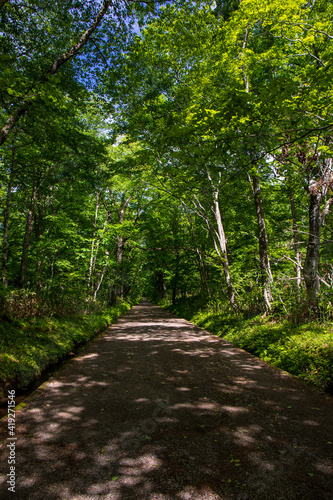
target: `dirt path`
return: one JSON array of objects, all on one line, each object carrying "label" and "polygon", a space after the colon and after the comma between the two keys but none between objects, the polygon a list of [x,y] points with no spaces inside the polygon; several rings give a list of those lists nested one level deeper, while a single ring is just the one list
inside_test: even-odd
[{"label": "dirt path", "polygon": [[223,499],[252,500],[333,499],[333,403],[331,398],[308,387],[284,373],[274,369],[250,355],[153,305],[145,301],[134,308],[92,345],[33,394],[25,407],[16,414],[16,494],[7,490],[8,458],[7,421],[1,421],[0,498],[37,499],[184,500]]}]

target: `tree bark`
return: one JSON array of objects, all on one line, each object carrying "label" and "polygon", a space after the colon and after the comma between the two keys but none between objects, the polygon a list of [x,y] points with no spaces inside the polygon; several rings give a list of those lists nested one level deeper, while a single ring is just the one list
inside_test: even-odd
[{"label": "tree bark", "polygon": [[207,276],[206,270],[203,258],[199,248],[197,246],[196,248],[196,252],[198,260],[198,267],[200,275],[201,281],[201,288],[206,289],[209,298],[211,297],[211,293],[208,281]]},{"label": "tree bark", "polygon": [[[36,289],[37,293],[42,292],[43,286],[42,276],[43,272],[43,262],[42,253],[41,249],[38,249],[37,259],[36,274]],[[38,203],[36,213],[37,211],[38,216],[35,221],[35,230],[36,244],[40,241],[43,231],[43,208],[41,204]]]},{"label": "tree bark", "polygon": [[[104,265],[100,274],[100,277],[97,283],[96,289],[94,291],[93,296],[93,300],[96,301],[97,295],[104,278],[105,272],[108,266],[108,262],[106,260],[106,262]],[[109,254],[107,250],[106,253],[106,259],[108,259]],[[111,305],[116,305],[114,304],[113,304]]]},{"label": "tree bark", "polygon": [[252,180],[255,207],[256,211],[258,226],[259,247],[260,267],[264,304],[266,312],[270,312],[271,308],[272,297],[271,290],[271,283],[273,280],[269,258],[269,245],[267,231],[266,229],[263,205],[261,194],[260,181],[258,175],[253,175]]},{"label": "tree bark", "polygon": [[28,260],[29,250],[32,231],[33,221],[36,203],[37,187],[34,185],[33,189],[30,203],[26,219],[26,225],[24,238],[23,243],[22,254],[20,268],[19,273],[17,279],[17,284],[19,288],[23,288],[25,286],[26,278],[26,272]]},{"label": "tree bark", "polygon": [[95,248],[95,241],[97,222],[98,213],[99,205],[99,194],[97,194],[96,197],[95,215],[94,222],[94,228],[93,239],[91,247],[91,252],[89,266],[87,285],[87,300],[88,300],[90,293],[90,288],[93,289],[92,275],[93,271],[94,254]]},{"label": "tree bark", "polygon": [[123,264],[122,266],[123,254],[124,242],[122,236],[118,236],[117,251],[117,264],[118,274],[116,282],[117,292],[118,295],[118,292],[122,300],[124,297],[124,293],[123,272]]},{"label": "tree bark", "polygon": [[[125,245],[124,239],[122,235],[118,236],[117,249],[117,268],[118,274],[115,285],[116,289],[116,294],[120,293],[119,294],[122,300],[124,297],[124,292],[123,269],[123,257],[124,243]],[[122,205],[119,212],[119,224],[123,224],[126,210],[133,196],[129,196],[126,200],[124,196]]]},{"label": "tree bark", "polygon": [[317,306],[317,300],[320,284],[318,273],[320,254],[320,249],[321,227],[329,210],[332,200],[332,198],[327,201],[322,212],[320,211],[322,202],[326,196],[329,189],[333,184],[333,173],[332,166],[333,162],[332,157],[324,160],[321,169],[321,178],[309,186],[309,195],[310,199],[309,210],[309,236],[306,256],[303,268],[303,272],[306,288],[308,303],[311,308]]},{"label": "tree bark", "polygon": [[299,249],[299,244],[298,231],[296,215],[294,199],[294,196],[293,191],[290,196],[291,211],[292,215],[293,227],[293,232],[294,248],[297,266],[296,264],[296,279],[297,285],[300,290],[301,286],[301,257]]},{"label": "tree bark", "polygon": [[309,306],[316,306],[319,287],[318,269],[319,261],[320,242],[321,230],[321,216],[320,212],[321,196],[317,194],[310,194],[309,217],[309,237],[306,256],[303,268],[303,273],[306,286],[307,297]]},{"label": "tree bark", "polygon": [[166,288],[164,280],[164,274],[162,270],[158,270],[155,274],[154,280],[155,282],[155,291],[157,298],[162,299],[166,298]]},{"label": "tree bark", "polygon": [[227,291],[230,303],[233,309],[237,309],[237,306],[234,289],[233,287],[229,269],[229,261],[227,251],[227,241],[222,221],[218,199],[218,193],[214,193],[215,212],[214,211],[218,229],[218,239],[220,247],[225,279],[227,287]]},{"label": "tree bark", "polygon": [[192,235],[194,243],[196,247],[197,260],[198,264],[198,269],[200,274],[201,286],[200,284],[201,290],[206,290],[207,293],[209,298],[211,297],[211,293],[207,277],[204,261],[202,257],[202,254],[199,248],[195,234],[193,223],[186,209],[186,205],[183,203],[184,208],[187,219],[191,227]]},{"label": "tree bark", "polygon": [[13,142],[12,151],[12,157],[10,175],[9,183],[7,188],[6,205],[4,216],[3,238],[2,247],[2,281],[4,286],[6,287],[8,283],[7,276],[7,257],[8,235],[8,231],[10,215],[12,188],[15,176],[15,154],[16,152],[14,143]]},{"label": "tree bark", "polygon": [[210,174],[207,170],[207,175],[211,185],[213,192],[213,199],[214,207],[211,208],[214,215],[217,226],[217,231],[214,229],[216,235],[219,243],[219,251],[216,245],[215,238],[214,243],[217,253],[219,254],[222,261],[224,275],[227,287],[227,292],[230,303],[233,309],[237,310],[238,306],[237,305],[234,289],[231,278],[229,268],[229,262],[227,250],[227,241],[223,225],[221,213],[219,203],[219,190],[214,184]]}]

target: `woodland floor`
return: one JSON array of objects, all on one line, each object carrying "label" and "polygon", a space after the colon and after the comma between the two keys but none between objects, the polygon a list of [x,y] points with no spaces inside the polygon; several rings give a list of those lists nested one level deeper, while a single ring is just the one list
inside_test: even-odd
[{"label": "woodland floor", "polygon": [[39,500],[73,499],[152,500],[214,500],[223,499],[252,500],[333,499],[333,399],[218,338],[144,300],[28,398],[25,407],[16,413],[16,494],[7,491],[8,458],[7,421],[1,420],[0,479],[0,499],[12,498]]}]

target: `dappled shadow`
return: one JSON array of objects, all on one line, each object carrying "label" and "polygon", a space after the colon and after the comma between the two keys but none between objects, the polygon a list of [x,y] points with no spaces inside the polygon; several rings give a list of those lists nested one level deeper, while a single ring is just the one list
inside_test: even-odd
[{"label": "dappled shadow", "polygon": [[[327,499],[332,498],[332,420],[332,399],[308,387],[250,355],[153,305],[144,300],[63,369],[32,397],[17,419],[17,497],[21,499],[110,499],[114,500],[253,499]],[[0,498],[13,498],[6,485],[8,451],[4,440],[2,450],[4,467],[0,479]]]}]

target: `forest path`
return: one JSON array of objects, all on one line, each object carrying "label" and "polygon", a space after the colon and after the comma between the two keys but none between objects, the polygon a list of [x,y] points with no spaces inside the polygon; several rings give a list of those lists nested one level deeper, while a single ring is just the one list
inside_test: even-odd
[{"label": "forest path", "polygon": [[73,499],[148,500],[202,500],[235,499],[240,500],[333,499],[333,459],[333,403],[331,398],[305,385],[288,375],[267,365],[249,354],[144,300],[123,317],[102,336],[28,398],[26,406],[16,414],[16,494],[9,492],[6,476],[9,472],[6,421],[2,421],[0,497],[39,500]]}]

